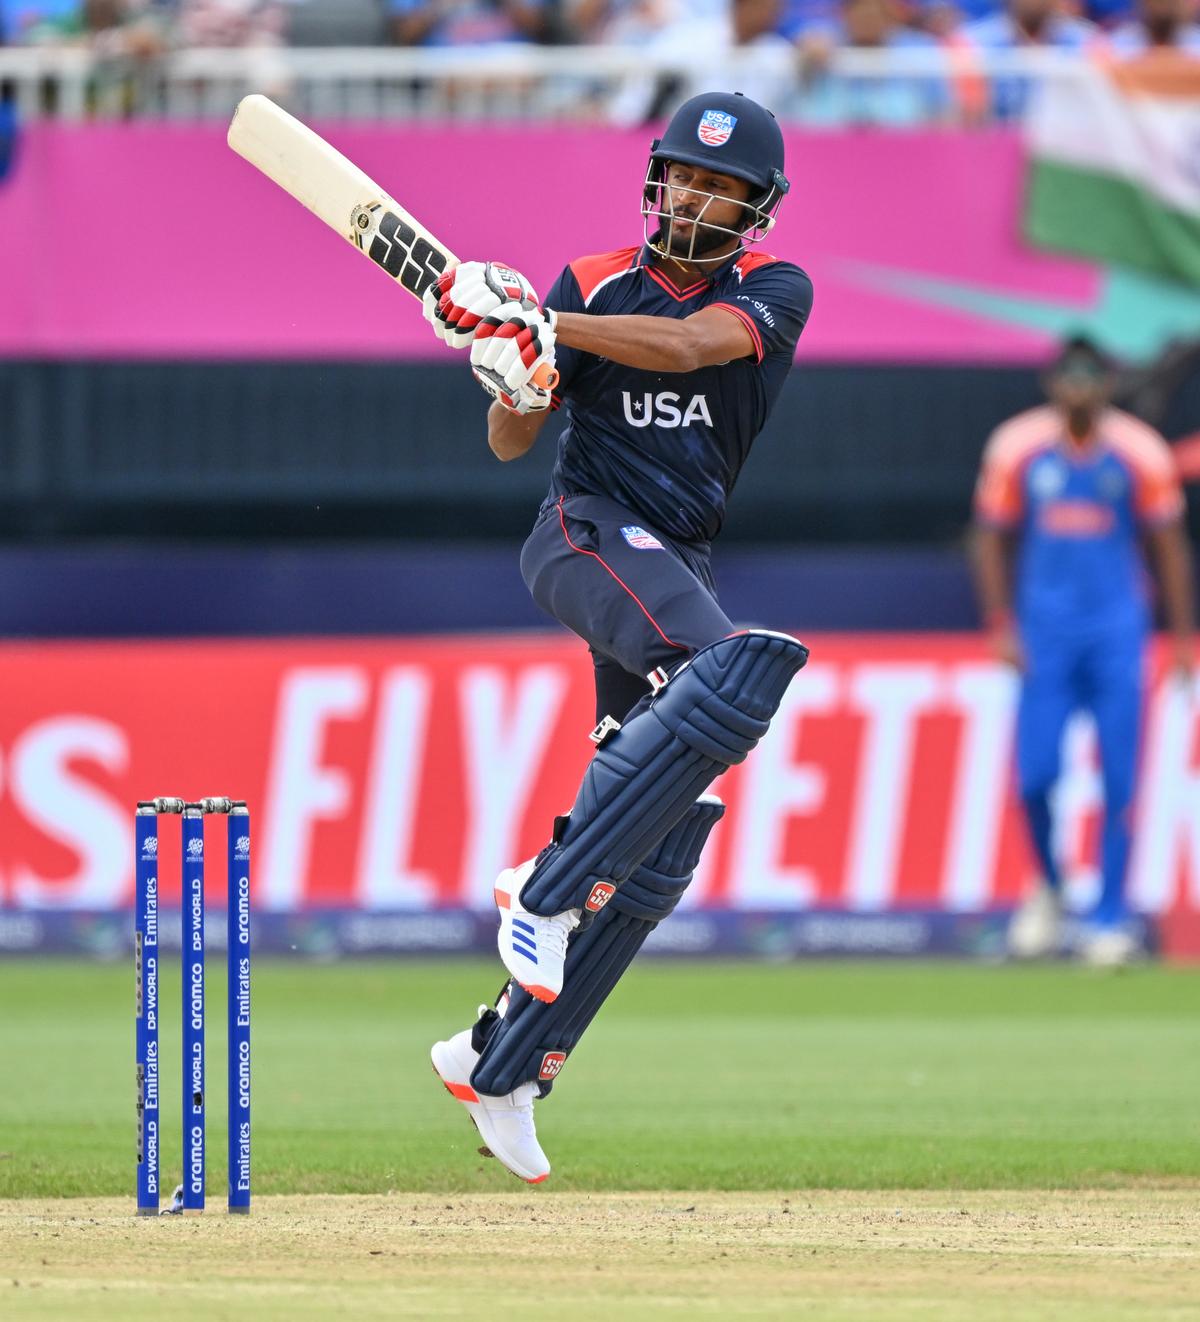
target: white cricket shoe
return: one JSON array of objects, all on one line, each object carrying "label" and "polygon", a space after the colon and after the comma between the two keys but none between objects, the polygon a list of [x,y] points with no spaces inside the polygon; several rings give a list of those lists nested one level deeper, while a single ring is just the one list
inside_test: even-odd
[{"label": "white cricket shoe", "polygon": [[1044,881],[1039,883],[1013,914],[1007,932],[1007,944],[1010,957],[1017,959],[1029,960],[1047,957],[1058,952],[1062,939],[1062,910],[1061,897]]},{"label": "white cricket shoe", "polygon": [[514,869],[506,869],[496,880],[494,894],[500,917],[497,941],[500,957],[511,976],[536,999],[548,1003],[553,1002],[562,990],[565,959],[569,935],[579,925],[581,913],[578,908],[550,917],[543,917],[529,912],[522,907],[519,898],[520,892],[534,869],[536,861],[532,859]]},{"label": "white cricket shoe", "polygon": [[1142,951],[1140,944],[1130,932],[1123,928],[1113,927],[1094,930],[1083,939],[1079,950],[1083,961],[1090,966],[1100,968],[1114,968],[1128,965],[1141,955]]},{"label": "white cricket shoe", "polygon": [[472,1032],[468,1029],[434,1045],[431,1051],[432,1065],[448,1091],[465,1106],[485,1145],[479,1151],[484,1155],[493,1156],[514,1174],[527,1183],[542,1183],[550,1174],[550,1165],[537,1140],[533,1116],[533,1103],[539,1092],[536,1082],[524,1083],[506,1096],[493,1096],[476,1092],[469,1081],[479,1057],[472,1045]]}]

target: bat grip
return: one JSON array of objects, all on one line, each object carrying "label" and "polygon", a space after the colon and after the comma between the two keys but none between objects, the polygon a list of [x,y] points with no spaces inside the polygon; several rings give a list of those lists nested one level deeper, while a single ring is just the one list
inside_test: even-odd
[{"label": "bat grip", "polygon": [[533,383],[545,390],[553,390],[559,379],[559,371],[544,362],[533,376]]}]

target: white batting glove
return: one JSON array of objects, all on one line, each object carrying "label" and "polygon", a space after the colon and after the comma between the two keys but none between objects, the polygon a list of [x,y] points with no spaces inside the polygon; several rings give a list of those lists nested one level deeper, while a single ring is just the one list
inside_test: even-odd
[{"label": "white batting glove", "polygon": [[506,303],[513,302],[536,309],[538,297],[527,279],[518,272],[500,263],[465,262],[445,273],[428,287],[423,296],[424,317],[431,323],[435,334],[453,348],[465,348],[471,343],[479,323]]},{"label": "white batting glove", "polygon": [[475,333],[470,354],[473,373],[485,391],[511,411],[520,414],[544,410],[551,405],[552,392],[548,386],[534,381],[535,375],[548,376],[546,369],[553,369],[556,315],[553,311],[532,307],[516,301],[505,304],[483,319]]}]

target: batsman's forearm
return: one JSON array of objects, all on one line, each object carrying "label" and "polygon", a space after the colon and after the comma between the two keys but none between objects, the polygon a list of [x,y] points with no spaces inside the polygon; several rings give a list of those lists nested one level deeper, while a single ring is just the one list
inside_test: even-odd
[{"label": "batsman's forearm", "polygon": [[562,312],[557,316],[556,337],[560,344],[636,369],[676,373],[696,370],[701,364],[699,338],[686,322],[664,317],[629,315],[600,316]]},{"label": "batsman's forearm", "polygon": [[547,412],[523,415],[514,414],[498,402],[493,402],[488,411],[488,445],[500,461],[507,461],[521,457],[532,447],[541,428],[549,417]]}]

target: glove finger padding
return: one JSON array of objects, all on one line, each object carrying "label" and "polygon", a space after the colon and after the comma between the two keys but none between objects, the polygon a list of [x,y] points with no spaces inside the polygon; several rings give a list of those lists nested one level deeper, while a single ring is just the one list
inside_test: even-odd
[{"label": "glove finger padding", "polygon": [[523,413],[548,408],[551,401],[550,391],[532,381],[543,365],[554,366],[555,314],[512,301],[482,320],[476,331],[471,350],[471,361],[475,375],[486,390],[515,412]]},{"label": "glove finger padding", "polygon": [[536,293],[523,275],[499,263],[470,262],[461,264],[435,281],[423,297],[424,314],[438,336],[453,348],[465,348],[470,344],[481,321],[509,302],[535,310],[537,306]]},{"label": "glove finger padding", "polygon": [[445,339],[445,323],[440,314],[441,301],[446,297],[454,277],[454,270],[443,274],[427,286],[422,296],[423,316],[431,325],[435,334],[441,339]]},{"label": "glove finger padding", "polygon": [[472,366],[486,369],[503,379],[505,386],[515,389],[527,383],[544,357],[542,342],[536,330],[509,322],[496,328],[489,337],[490,324],[486,319],[472,348]]}]

